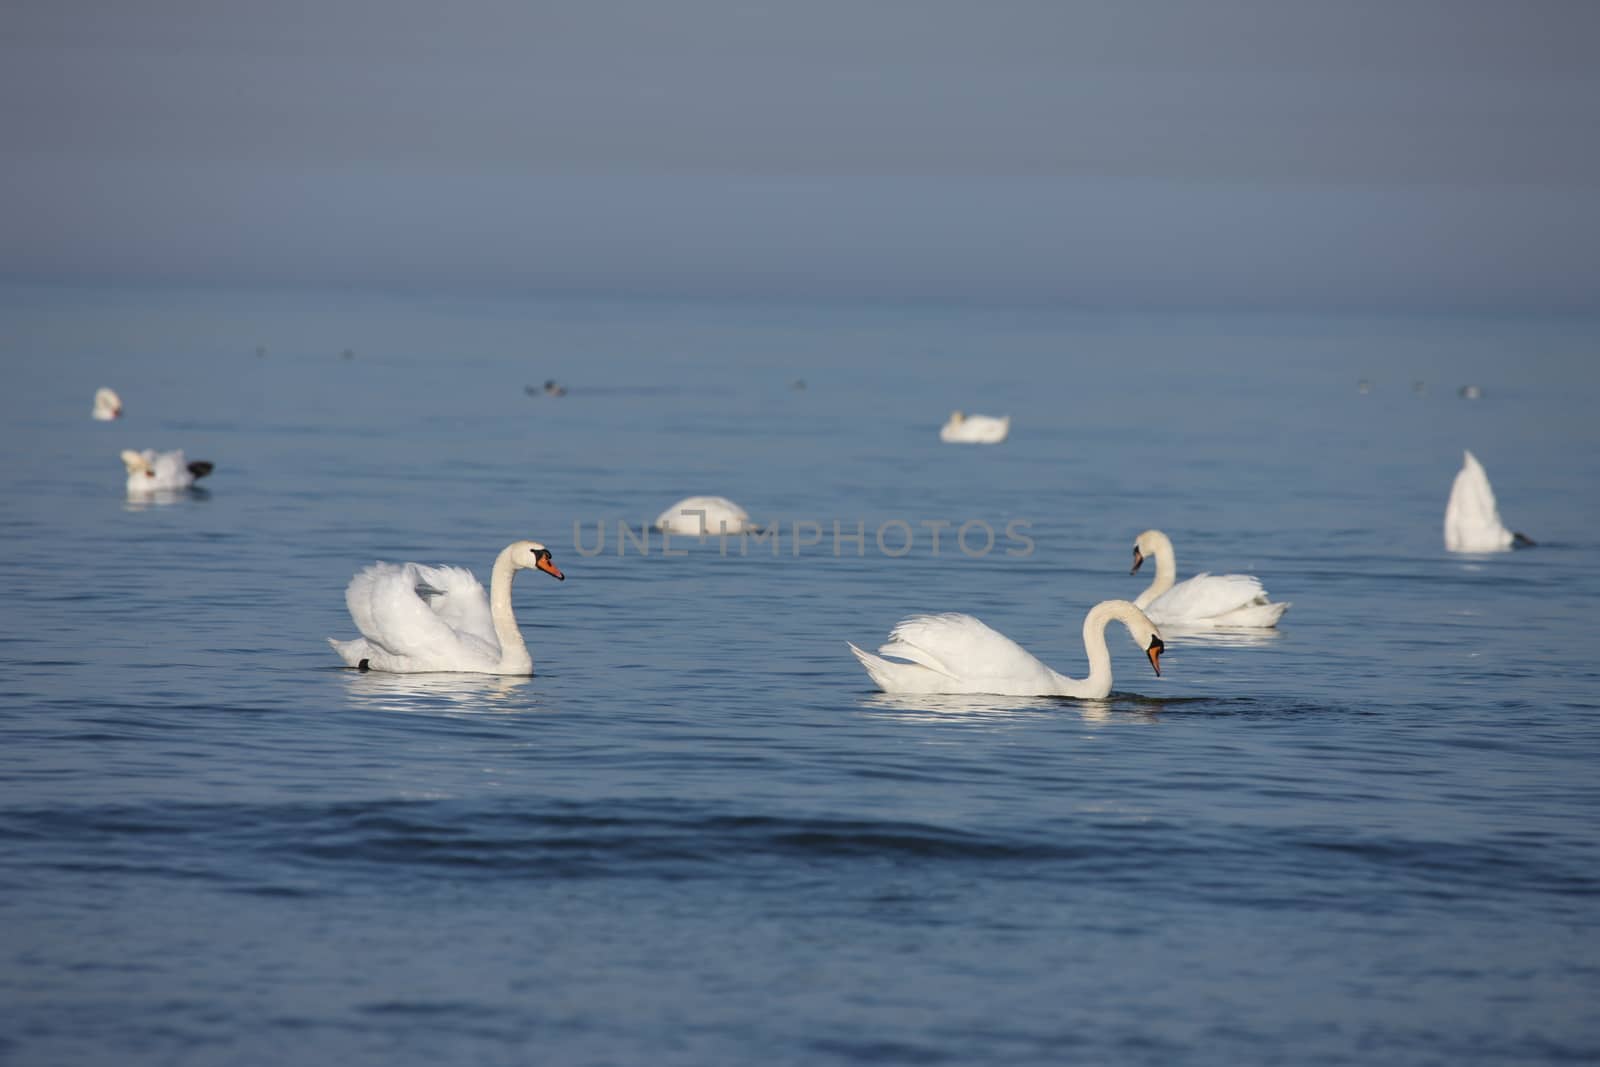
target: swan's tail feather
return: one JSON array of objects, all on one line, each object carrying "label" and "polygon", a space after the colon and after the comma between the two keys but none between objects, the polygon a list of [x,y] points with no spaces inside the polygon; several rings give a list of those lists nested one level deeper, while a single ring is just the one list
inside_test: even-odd
[{"label": "swan's tail feather", "polygon": [[370,646],[366,640],[359,638],[347,641],[342,641],[329,637],[327,641],[348,667],[356,667],[366,658],[370,655]]},{"label": "swan's tail feather", "polygon": [[214,463],[207,461],[195,461],[187,463],[187,468],[193,478],[198,479],[208,475],[214,470]]},{"label": "swan's tail feather", "polygon": [[933,691],[933,687],[928,686],[925,680],[920,686],[917,681],[933,677],[917,664],[891,662],[847,642],[849,648],[865,669],[875,685],[884,692],[914,692]]},{"label": "swan's tail feather", "polygon": [[887,662],[872,654],[867,652],[848,641],[847,645],[865,669],[872,680],[881,690],[889,691],[886,683],[889,666]]}]

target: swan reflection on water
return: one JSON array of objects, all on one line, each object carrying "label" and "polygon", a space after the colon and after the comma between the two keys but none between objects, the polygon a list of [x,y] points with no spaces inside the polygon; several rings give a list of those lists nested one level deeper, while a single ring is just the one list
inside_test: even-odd
[{"label": "swan reflection on water", "polygon": [[533,680],[530,676],[486,675],[459,673],[410,674],[346,671],[346,693],[352,705],[373,710],[434,714],[511,714],[541,709],[536,691],[519,692]]},{"label": "swan reflection on water", "polygon": [[1168,624],[1161,627],[1161,634],[1175,650],[1185,645],[1195,645],[1217,647],[1261,647],[1281,640],[1284,635],[1278,629],[1213,627],[1190,627]]},{"label": "swan reflection on water", "polygon": [[162,507],[189,500],[200,501],[208,500],[211,495],[210,491],[203,488],[195,487],[186,489],[168,489],[128,493],[123,503],[124,510],[130,512],[140,512],[156,507]]},{"label": "swan reflection on water", "polygon": [[1022,715],[1042,714],[1049,715],[1076,714],[1085,724],[1102,724],[1111,720],[1116,712],[1154,720],[1162,702],[1141,700],[1139,706],[1129,707],[1121,694],[1104,699],[1070,699],[1055,697],[1013,697],[983,694],[935,695],[892,694],[879,692],[862,700],[862,708],[885,714],[900,722],[925,724],[958,722],[996,726],[1017,724],[1025,720]]}]

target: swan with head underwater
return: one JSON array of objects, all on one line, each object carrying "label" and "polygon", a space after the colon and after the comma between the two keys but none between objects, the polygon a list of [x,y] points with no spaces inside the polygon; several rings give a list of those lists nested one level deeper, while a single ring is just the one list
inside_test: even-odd
[{"label": "swan with head underwater", "polygon": [[762,533],[761,527],[751,521],[749,513],[728,498],[717,496],[692,496],[681,500],[670,506],[658,515],[652,525],[653,529],[671,535],[696,536],[703,538],[715,535],[728,535],[742,533]]},{"label": "swan with head underwater", "polygon": [[1483,466],[1470,451],[1464,451],[1463,466],[1454,479],[1444,518],[1444,540],[1447,551],[1466,553],[1498,552],[1516,548],[1534,546],[1534,542],[1525,535],[1508,529],[1502,522],[1493,490]]},{"label": "swan with head underwater", "polygon": [[329,643],[349,667],[397,673],[458,672],[506,675],[532,675],[533,662],[515,619],[511,597],[513,577],[521,569],[538,569],[561,581],[565,575],[553,564],[550,551],[540,542],[520,539],[502,550],[494,563],[488,595],[469,569],[440,565],[376,563],[356,574],[346,589],[346,604],[362,637],[346,641],[329,638]]},{"label": "swan with head underwater", "polygon": [[1133,552],[1135,558],[1129,574],[1136,573],[1146,558],[1156,557],[1156,578],[1134,601],[1156,624],[1178,628],[1234,627],[1247,628],[1271,628],[1290,606],[1290,602],[1271,603],[1261,582],[1253,576],[1199,574],[1177,584],[1175,551],[1169,538],[1161,530],[1149,529],[1137,536]]},{"label": "swan with head underwater", "polygon": [[[1082,633],[1090,669],[1086,679],[1074,679],[1052,669],[1016,643],[970,615],[954,613],[912,616],[897,624],[876,656],[846,642],[872,679],[884,692],[909,694],[988,694],[1010,696],[1057,696],[1098,700],[1111,693],[1112,667],[1104,631],[1111,622],[1122,622],[1144,653],[1158,676],[1164,643],[1154,624],[1133,603],[1117,599],[1097,603],[1085,616]],[[903,663],[883,658],[890,655]]]},{"label": "swan with head underwater", "polygon": [[182,449],[159,453],[149,449],[138,451],[127,449],[120,453],[127,472],[126,488],[129,495],[137,497],[153,494],[178,493],[191,488],[197,480],[210,474],[215,465],[208,461],[187,461]]}]

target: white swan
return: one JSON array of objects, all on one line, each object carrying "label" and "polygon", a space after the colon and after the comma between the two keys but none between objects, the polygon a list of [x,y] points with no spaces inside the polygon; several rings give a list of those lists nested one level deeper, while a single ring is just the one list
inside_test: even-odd
[{"label": "white swan", "polygon": [[1524,535],[1512,531],[1504,526],[1499,515],[1494,494],[1484,468],[1470,451],[1464,451],[1464,463],[1454,480],[1444,519],[1444,538],[1446,550],[1454,552],[1477,553],[1501,551],[1534,543]]},{"label": "white swan", "polygon": [[183,491],[191,487],[196,480],[209,474],[215,465],[206,461],[187,461],[182,449],[159,453],[148,449],[143,451],[123,450],[120,455],[127,471],[127,492],[134,496],[156,493]]},{"label": "white swan", "polygon": [[715,496],[693,496],[679,501],[665,510],[654,520],[653,529],[672,535],[706,536],[747,532],[759,532],[759,527],[753,523],[745,510],[726,498]]},{"label": "white swan", "polygon": [[[876,684],[886,692],[918,694],[990,694],[1014,696],[1062,696],[1089,699],[1103,698],[1111,691],[1112,669],[1104,631],[1111,621],[1121,621],[1144,651],[1158,676],[1163,642],[1152,622],[1132,602],[1111,599],[1095,605],[1086,615],[1082,632],[1090,669],[1087,679],[1077,680],[1056,672],[1013,641],[968,614],[952,614],[910,616],[895,627],[876,656],[846,642]],[[892,656],[911,662],[894,662],[879,657]]]},{"label": "white swan", "polygon": [[1009,416],[966,415],[956,410],[941,428],[939,436],[941,441],[949,443],[998,443],[1005,440],[1009,432]]},{"label": "white swan", "polygon": [[102,387],[96,391],[92,413],[93,418],[100,421],[109,421],[117,418],[121,415],[122,403],[117,393],[109,388]]},{"label": "white swan", "polygon": [[514,617],[511,596],[512,579],[519,569],[536,568],[564,581],[564,575],[552,564],[550,550],[535,541],[520,540],[505,547],[494,562],[488,598],[471,571],[464,568],[378,562],[356,574],[345,591],[348,609],[363,637],[347,641],[327,640],[348,666],[396,673],[463,672],[510,675],[532,675],[532,660]]},{"label": "white swan", "polygon": [[1162,531],[1151,529],[1138,534],[1134,548],[1134,559],[1130,574],[1137,572],[1146,557],[1156,558],[1156,578],[1134,601],[1159,625],[1174,627],[1273,627],[1291,604],[1285,602],[1272,604],[1259,580],[1252,576],[1199,574],[1175,585],[1177,566],[1172,542]]}]

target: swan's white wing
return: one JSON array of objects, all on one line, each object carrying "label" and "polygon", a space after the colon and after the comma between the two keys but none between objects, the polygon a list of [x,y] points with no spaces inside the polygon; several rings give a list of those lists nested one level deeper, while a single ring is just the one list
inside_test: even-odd
[{"label": "swan's white wing", "polygon": [[950,685],[944,692],[1010,692],[1026,690],[1042,693],[1054,692],[1059,676],[1018,644],[968,614],[950,613],[909,617],[894,627],[879,654],[907,660],[947,679]]},{"label": "swan's white wing", "polygon": [[1159,625],[1160,619],[1197,621],[1227,614],[1249,605],[1262,604],[1267,601],[1266,593],[1258,578],[1244,575],[1212,575],[1203,573],[1176,584],[1145,609],[1148,616]]},{"label": "swan's white wing", "polygon": [[[498,656],[497,641],[485,650],[482,636],[456,629],[418,593],[418,585],[431,589],[422,572],[427,571],[446,586],[433,599],[449,599],[452,579],[447,573],[460,569],[427,567],[412,563],[400,564],[378,562],[358,573],[347,586],[346,603],[356,626],[368,641],[398,656],[433,659],[448,655],[451,649]],[[471,583],[482,593],[469,572],[461,571]],[[465,602],[465,596],[452,607]]]},{"label": "swan's white wing", "polygon": [[499,643],[494,627],[486,591],[469,569],[459,567],[411,564],[417,577],[418,591],[432,611],[454,630],[482,641],[492,648],[498,649]]},{"label": "swan's white wing", "polygon": [[1444,533],[1447,550],[1467,552],[1494,551],[1511,547],[1514,536],[1503,524],[1498,513],[1496,500],[1484,468],[1468,450],[1464,455],[1464,465],[1455,478],[1445,514]]}]

